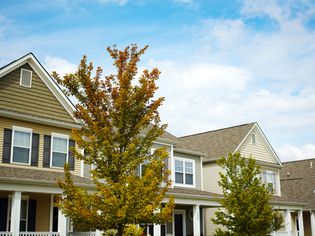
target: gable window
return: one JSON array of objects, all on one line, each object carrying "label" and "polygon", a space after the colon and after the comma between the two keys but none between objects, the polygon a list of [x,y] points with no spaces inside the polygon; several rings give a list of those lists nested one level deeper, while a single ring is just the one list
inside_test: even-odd
[{"label": "gable window", "polygon": [[190,160],[181,158],[176,158],[175,156],[174,160],[175,172],[174,170],[175,176],[175,185],[180,185],[193,187],[194,185],[194,173],[195,165],[194,160]]},{"label": "gable window", "polygon": [[24,69],[21,69],[20,80],[20,85],[22,86],[31,88],[32,80],[32,71]]},{"label": "gable window", "polygon": [[266,170],[268,171],[263,171],[262,174],[262,181],[265,185],[268,190],[269,191],[273,193],[276,193],[276,174],[272,171]]},{"label": "gable window", "polygon": [[51,147],[52,145],[51,152],[51,166],[54,167],[58,167],[63,168],[66,162],[67,164],[68,160],[68,151],[69,141],[69,137],[68,135],[56,134],[52,134],[52,142]]},{"label": "gable window", "polygon": [[32,129],[25,128],[19,127],[13,127],[12,148],[12,153],[11,162],[15,163],[30,164],[31,147],[32,139]]}]

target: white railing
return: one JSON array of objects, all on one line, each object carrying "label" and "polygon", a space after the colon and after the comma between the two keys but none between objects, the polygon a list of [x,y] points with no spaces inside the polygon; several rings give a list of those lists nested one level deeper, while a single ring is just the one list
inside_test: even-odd
[{"label": "white railing", "polygon": [[0,231],[0,236],[12,236],[12,232],[6,232]]},{"label": "white railing", "polygon": [[297,231],[292,231],[288,232],[284,231],[276,231],[278,232],[274,232],[270,235],[275,236],[297,236],[299,235]]},{"label": "white railing", "polygon": [[[19,236],[59,236],[59,232],[21,232],[20,231]],[[1,234],[0,236],[2,236]]]},{"label": "white railing", "polygon": [[92,232],[69,232],[69,236],[95,236],[96,234],[96,232],[94,231]]}]

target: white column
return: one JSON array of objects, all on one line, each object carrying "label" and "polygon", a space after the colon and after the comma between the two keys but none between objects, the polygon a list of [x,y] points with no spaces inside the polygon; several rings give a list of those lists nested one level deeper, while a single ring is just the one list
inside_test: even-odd
[{"label": "white column", "polygon": [[310,216],[311,228],[312,236],[315,236],[315,213],[312,211],[310,211]]},{"label": "white column", "polygon": [[67,217],[63,214],[62,213],[60,209],[58,211],[58,231],[60,236],[67,236]]},{"label": "white column", "polygon": [[12,196],[12,200],[11,215],[11,227],[10,231],[12,232],[12,236],[19,236],[20,220],[21,202],[21,192],[19,191],[15,191]]},{"label": "white column", "polygon": [[299,236],[304,236],[304,231],[303,212],[301,209],[299,212],[298,210],[298,215],[299,231]]},{"label": "white column", "polygon": [[161,236],[161,226],[158,224],[154,224],[153,229],[154,233],[153,231],[154,235],[155,236]]},{"label": "white column", "polygon": [[193,208],[193,224],[194,236],[200,236],[200,206],[198,205],[194,205]]},{"label": "white column", "polygon": [[285,213],[285,226],[286,232],[291,232],[292,228],[291,221],[291,213],[289,209],[287,209]]}]

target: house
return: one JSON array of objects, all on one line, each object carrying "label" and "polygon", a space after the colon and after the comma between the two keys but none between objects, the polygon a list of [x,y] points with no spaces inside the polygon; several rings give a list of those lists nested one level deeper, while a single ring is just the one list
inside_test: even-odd
[{"label": "house", "polygon": [[[89,166],[80,161],[75,160],[70,150],[76,144],[71,138],[71,128],[81,128],[80,122],[73,115],[74,107],[70,100],[64,95],[59,87],[32,53],[30,53],[0,68],[0,236],[49,236],[81,235],[71,223],[70,219],[64,216],[54,204],[56,195],[60,195],[61,191],[56,182],[64,179],[63,167],[66,162],[70,165],[71,171],[75,184],[93,191],[94,186],[90,179]],[[205,224],[203,220],[205,209],[219,204],[213,200],[218,195],[203,191],[202,162],[204,154],[194,151],[183,144],[174,136],[166,132],[155,142],[153,149],[164,146],[169,153],[167,165],[172,172],[171,178],[172,185],[167,194],[165,201],[172,195],[175,199],[174,221],[163,225],[149,225],[146,231],[152,235],[197,235],[204,234]],[[95,232],[90,232],[83,235],[95,235]]]},{"label": "house", "polygon": [[[293,198],[306,203],[304,207],[302,216],[304,228],[303,229],[305,236],[315,236],[315,159],[313,159],[285,162],[283,163],[283,167],[280,172],[280,176],[281,190],[282,194],[289,198]],[[295,223],[299,221],[302,218],[298,218],[295,214]]]},{"label": "house", "polygon": [[[304,235],[302,230],[298,230],[303,228],[303,221],[299,220],[297,226],[295,218],[301,219],[304,206],[304,201],[297,198],[284,196],[281,191],[280,180],[280,171],[283,166],[280,160],[264,134],[257,123],[250,123],[216,130],[190,135],[178,138],[183,143],[193,149],[206,154],[203,164],[203,180],[204,190],[218,194],[223,193],[218,185],[219,178],[219,172],[223,172],[222,168],[217,165],[216,161],[219,157],[238,152],[244,157],[254,157],[261,168],[261,176],[262,180],[273,193],[273,198],[271,203],[273,207],[283,213],[285,220],[285,228],[280,231],[275,233],[274,235]],[[205,235],[211,235],[217,226],[212,223],[210,219],[214,217],[214,212],[218,209],[215,207],[211,208],[207,208],[205,212],[205,220],[206,222]]]}]

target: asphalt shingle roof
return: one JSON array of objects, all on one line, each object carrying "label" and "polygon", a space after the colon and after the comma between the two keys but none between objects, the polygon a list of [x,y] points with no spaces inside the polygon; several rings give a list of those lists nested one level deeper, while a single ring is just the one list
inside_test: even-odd
[{"label": "asphalt shingle roof", "polygon": [[[34,181],[40,181],[44,183],[49,183],[51,184],[56,183],[61,180],[64,180],[64,172],[41,169],[30,168],[9,166],[1,166],[0,164],[0,182],[3,181],[7,181],[12,180],[24,182],[27,181],[31,182]],[[92,181],[89,179],[81,177],[76,175],[72,175],[74,183],[77,184],[92,185]]]},{"label": "asphalt shingle roof", "polygon": [[282,195],[292,201],[298,201],[308,203],[305,207],[307,209],[315,209],[315,158],[311,159],[297,161],[287,162],[283,163],[283,167],[280,172],[281,190]]},{"label": "asphalt shingle roof", "polygon": [[249,124],[244,124],[236,126],[215,130],[196,134],[180,137],[179,140],[192,149],[203,153],[207,154],[207,159],[217,158],[223,156],[227,156],[231,152],[235,151],[237,147],[256,123],[247,123]]}]

